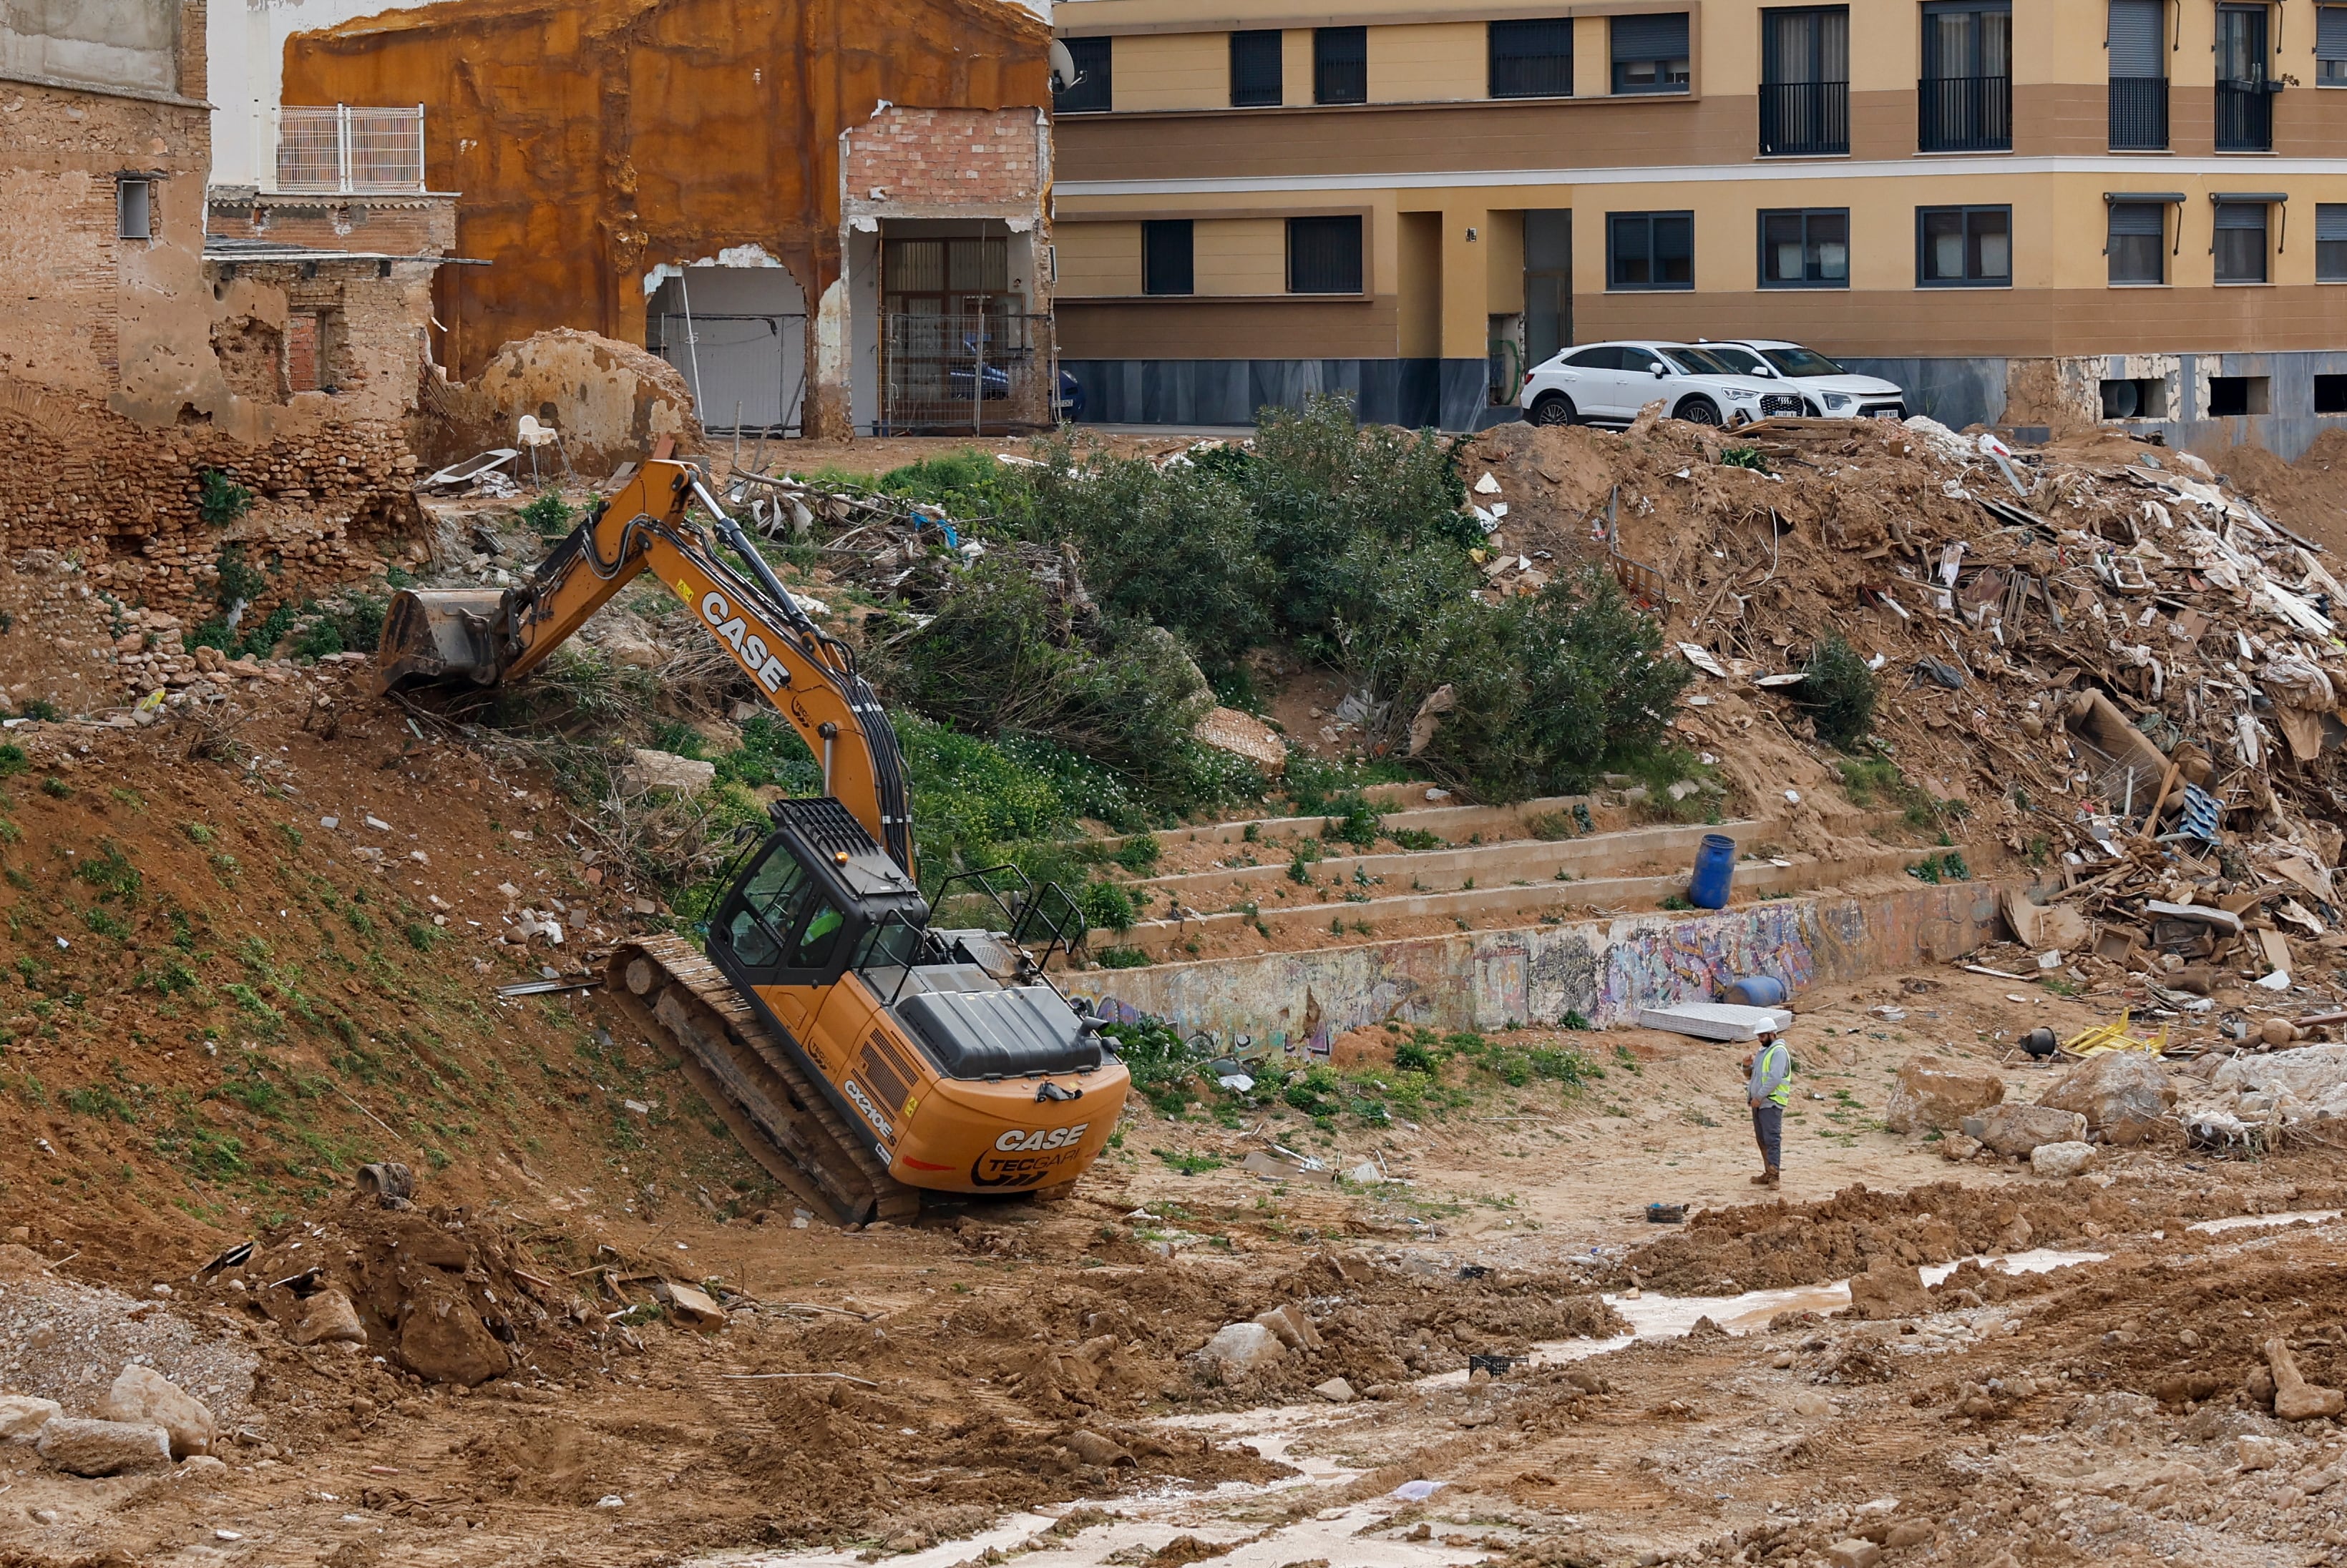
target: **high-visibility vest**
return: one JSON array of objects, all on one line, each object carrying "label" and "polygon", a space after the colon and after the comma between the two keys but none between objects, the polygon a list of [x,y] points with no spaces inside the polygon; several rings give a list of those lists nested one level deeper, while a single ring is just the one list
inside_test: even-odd
[{"label": "high-visibility vest", "polygon": [[[1765,1076],[1772,1065],[1782,1064],[1788,1075],[1769,1094],[1768,1098],[1780,1109],[1788,1104],[1790,1090],[1790,1067],[1789,1055],[1784,1042],[1778,1040],[1770,1042],[1763,1050],[1756,1064],[1756,1072]],[[1771,1059],[1771,1054],[1779,1054],[1774,1063]]]}]

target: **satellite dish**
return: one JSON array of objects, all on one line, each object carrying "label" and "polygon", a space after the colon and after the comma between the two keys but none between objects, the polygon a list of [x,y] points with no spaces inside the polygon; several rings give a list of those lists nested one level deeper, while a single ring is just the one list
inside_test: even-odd
[{"label": "satellite dish", "polygon": [[1054,92],[1064,91],[1084,79],[1076,66],[1071,53],[1061,41],[1055,39],[1050,44],[1049,56]]}]

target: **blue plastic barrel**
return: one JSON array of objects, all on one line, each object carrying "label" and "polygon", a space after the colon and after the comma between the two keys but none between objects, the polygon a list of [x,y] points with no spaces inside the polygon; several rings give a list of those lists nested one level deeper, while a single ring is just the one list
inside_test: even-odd
[{"label": "blue plastic barrel", "polygon": [[1688,892],[1689,901],[1697,907],[1716,910],[1727,907],[1737,850],[1733,839],[1724,834],[1708,834],[1704,837],[1697,854]]},{"label": "blue plastic barrel", "polygon": [[1779,979],[1768,976],[1751,976],[1736,979],[1722,993],[1722,1001],[1734,1004],[1771,1008],[1780,1006],[1787,999],[1787,988]]}]

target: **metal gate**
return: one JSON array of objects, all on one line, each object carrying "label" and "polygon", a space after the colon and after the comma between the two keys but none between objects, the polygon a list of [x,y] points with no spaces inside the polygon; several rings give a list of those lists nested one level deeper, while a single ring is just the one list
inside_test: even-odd
[{"label": "metal gate", "polygon": [[656,312],[648,319],[650,349],[673,364],[693,390],[703,429],[708,433],[801,436],[805,372],[804,346],[805,312],[691,313]]},{"label": "metal gate", "polygon": [[880,433],[994,433],[1051,425],[1057,375],[1048,317],[1008,313],[962,314],[895,311],[883,317],[883,402]]}]

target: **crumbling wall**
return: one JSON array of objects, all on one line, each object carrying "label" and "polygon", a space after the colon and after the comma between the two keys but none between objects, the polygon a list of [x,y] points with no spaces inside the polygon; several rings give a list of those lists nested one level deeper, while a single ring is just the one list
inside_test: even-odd
[{"label": "crumbling wall", "polygon": [[[702,450],[703,433],[683,378],[671,364],[641,348],[583,331],[558,328],[502,346],[471,382],[456,384],[436,381],[428,385],[415,426],[415,445],[434,467],[443,466],[492,447],[515,445],[518,419],[528,414],[556,427],[571,463],[582,475],[600,477],[626,461],[643,459],[662,436],[672,437],[682,453]],[[550,449],[538,456],[541,466],[561,463]],[[527,457],[515,468],[528,473]]]},{"label": "crumbling wall", "polygon": [[[11,458],[0,470],[0,556],[19,561],[42,552],[77,561],[88,585],[123,601],[201,620],[213,614],[213,570],[223,548],[233,540],[272,577],[264,605],[298,600],[379,572],[422,535],[409,492],[416,464],[396,421],[336,422],[254,445],[197,420],[159,431],[142,426],[91,398],[12,384],[0,385],[0,445]],[[254,493],[251,510],[225,527],[204,523],[197,511],[205,470],[219,471]]]},{"label": "crumbling wall", "polygon": [[455,244],[456,199],[450,196],[335,197],[264,195],[249,188],[231,190],[214,187],[208,197],[209,231],[212,235],[404,257],[450,254]]},{"label": "crumbling wall", "polygon": [[[763,246],[820,302],[841,273],[838,134],[887,103],[997,109],[1047,105],[1049,30],[1030,14],[1000,0],[501,0],[385,14],[289,41],[283,92],[287,103],[431,103],[427,184],[461,192],[456,250],[494,265],[446,270],[437,285],[437,316],[452,329],[443,354],[456,375],[471,381],[501,344],[554,327],[584,328],[630,343],[644,341],[644,274],[658,262],[684,263],[746,242]],[[837,433],[847,417],[835,384],[826,387],[810,366],[810,433]]]}]

